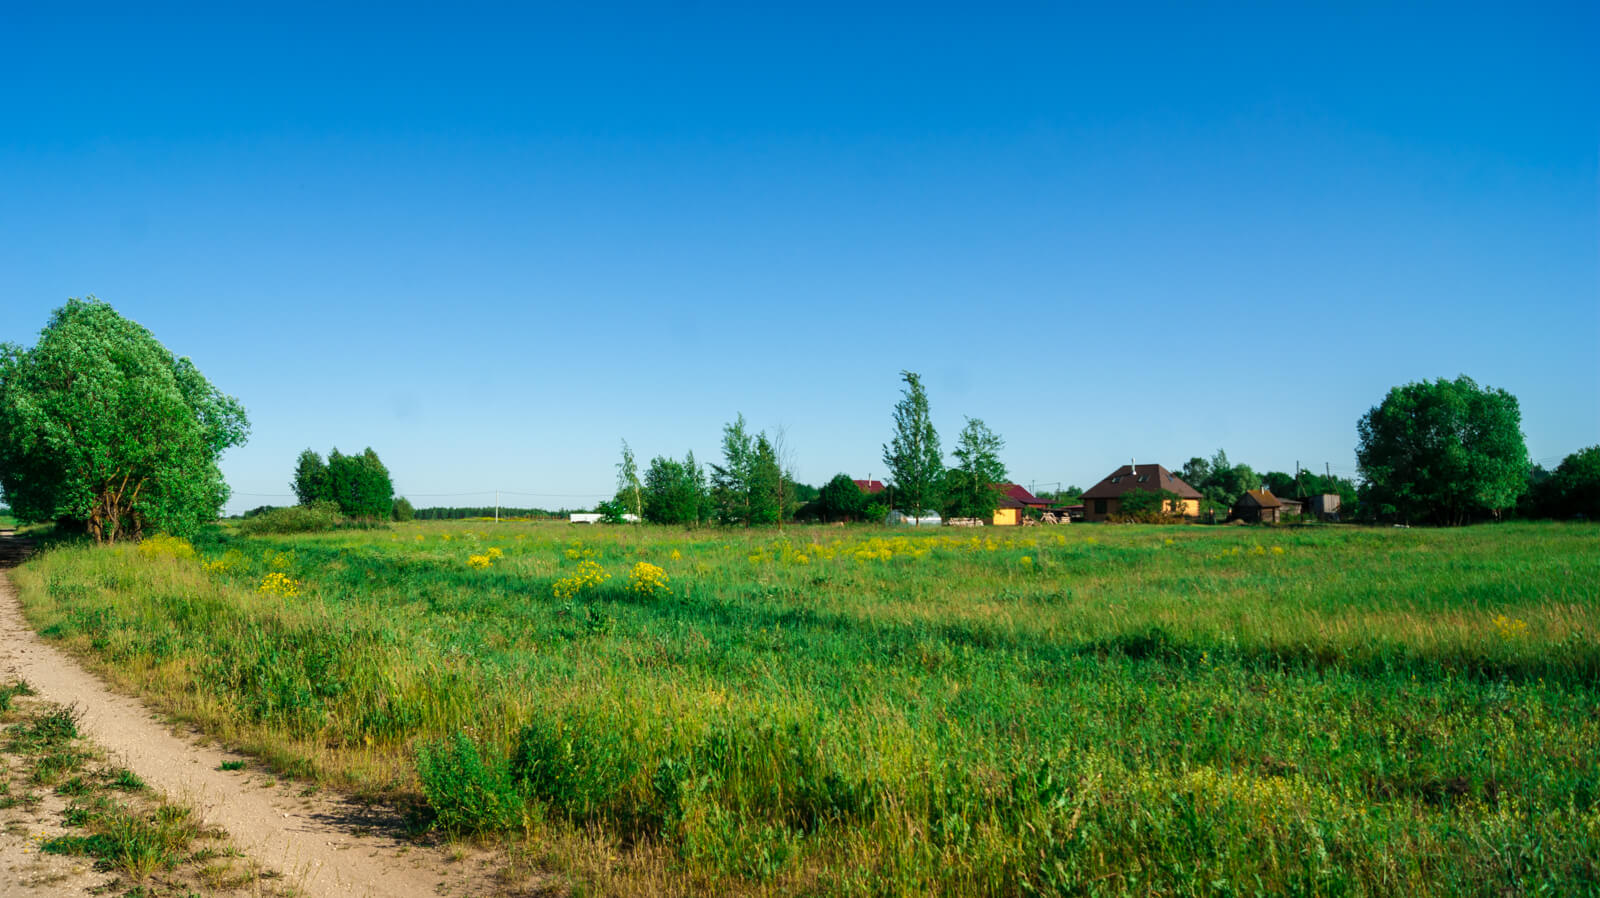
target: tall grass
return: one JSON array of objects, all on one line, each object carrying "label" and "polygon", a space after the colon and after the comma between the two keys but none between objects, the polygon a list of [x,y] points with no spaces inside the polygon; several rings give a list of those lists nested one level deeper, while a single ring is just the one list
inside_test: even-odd
[{"label": "tall grass", "polygon": [[1600,889],[1600,531],[1593,526],[1515,525],[1448,531],[1098,527],[894,535],[878,530],[796,529],[782,534],[415,523],[380,532],[246,537],[220,530],[195,546],[51,550],[17,572],[28,613],[44,633],[82,650],[110,675],[287,770],[354,791],[426,798],[447,832],[527,834],[617,857],[601,874],[568,851],[565,863],[620,890],[885,894],[1489,894]]}]

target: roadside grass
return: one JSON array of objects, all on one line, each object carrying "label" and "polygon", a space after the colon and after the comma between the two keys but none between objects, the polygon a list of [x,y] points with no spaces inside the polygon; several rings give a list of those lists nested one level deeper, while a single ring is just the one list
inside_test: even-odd
[{"label": "roadside grass", "polygon": [[203,825],[191,807],[156,796],[130,769],[106,764],[97,749],[80,737],[76,709],[23,698],[34,694],[27,684],[19,681],[0,686],[0,809],[25,808],[43,812],[41,790],[47,789],[69,800],[58,821],[63,834],[41,839],[39,851],[92,859],[98,869],[116,876],[102,891],[147,896],[186,896],[199,894],[196,887],[231,893],[248,888],[252,894],[285,894],[272,883],[277,875],[260,871],[228,844],[226,832]]},{"label": "roadside grass", "polygon": [[427,522],[379,531],[245,537],[223,528],[194,544],[155,538],[135,548],[54,547],[14,573],[28,614],[43,634],[72,646],[116,682],[289,774],[363,795],[426,803],[434,827],[451,837],[505,839],[509,872],[549,865],[605,893],[1054,894],[1487,894],[1600,890],[1600,530],[1591,525],[1523,524],[1444,531],[1334,528],[1071,527],[900,534],[875,528],[744,532]]}]

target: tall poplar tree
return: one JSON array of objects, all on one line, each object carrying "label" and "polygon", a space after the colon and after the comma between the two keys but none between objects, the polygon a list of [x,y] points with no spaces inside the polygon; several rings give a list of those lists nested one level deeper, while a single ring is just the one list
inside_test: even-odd
[{"label": "tall poplar tree", "polygon": [[883,459],[888,468],[896,502],[903,511],[915,516],[939,505],[939,484],[943,474],[943,458],[938,435],[932,423],[927,396],[919,375],[908,371],[902,371],[901,376],[906,385],[901,400],[896,404],[893,417],[895,430],[891,441],[883,447]]},{"label": "tall poplar tree", "polygon": [[749,433],[743,415],[739,414],[734,422],[725,425],[722,444],[723,452],[723,464],[711,466],[713,502],[719,522],[725,524],[750,523],[751,477],[755,453],[754,441]]},{"label": "tall poplar tree", "polygon": [[618,474],[618,484],[617,501],[623,504],[627,513],[635,515],[638,520],[643,520],[643,490],[635,458],[630,446],[624,438],[622,442],[622,460],[617,464]]}]

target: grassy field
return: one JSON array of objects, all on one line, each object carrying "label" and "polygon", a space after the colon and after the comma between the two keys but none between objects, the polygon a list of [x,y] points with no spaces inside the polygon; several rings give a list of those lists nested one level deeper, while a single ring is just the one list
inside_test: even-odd
[{"label": "grassy field", "polygon": [[824,528],[759,533],[472,523],[277,538],[216,532],[194,545],[160,539],[121,549],[54,548],[15,573],[28,614],[42,632],[79,650],[110,677],[289,772],[358,792],[426,802],[439,829],[505,839],[511,864],[550,866],[602,894],[1301,894],[1600,894],[1600,527],[1515,524],[1455,530],[1078,527],[912,533]]}]

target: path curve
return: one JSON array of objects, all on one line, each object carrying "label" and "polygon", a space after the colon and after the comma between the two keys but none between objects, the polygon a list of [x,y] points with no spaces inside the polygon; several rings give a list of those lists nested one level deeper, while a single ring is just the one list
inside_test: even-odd
[{"label": "path curve", "polygon": [[[192,802],[207,822],[226,828],[238,848],[259,862],[282,872],[304,895],[333,898],[408,898],[446,894],[475,894],[483,884],[475,865],[449,864],[440,852],[377,836],[352,832],[359,824],[339,824],[371,817],[371,809],[322,794],[308,798],[299,795],[299,787],[275,788],[246,773],[219,771],[222,762],[242,757],[177,736],[137,700],[114,693],[67,654],[43,642],[26,621],[8,576],[0,569],[0,681],[21,677],[43,698],[62,705],[75,705],[81,713],[80,730],[157,790]],[[14,536],[0,534],[0,568],[24,555],[24,545]]]}]

